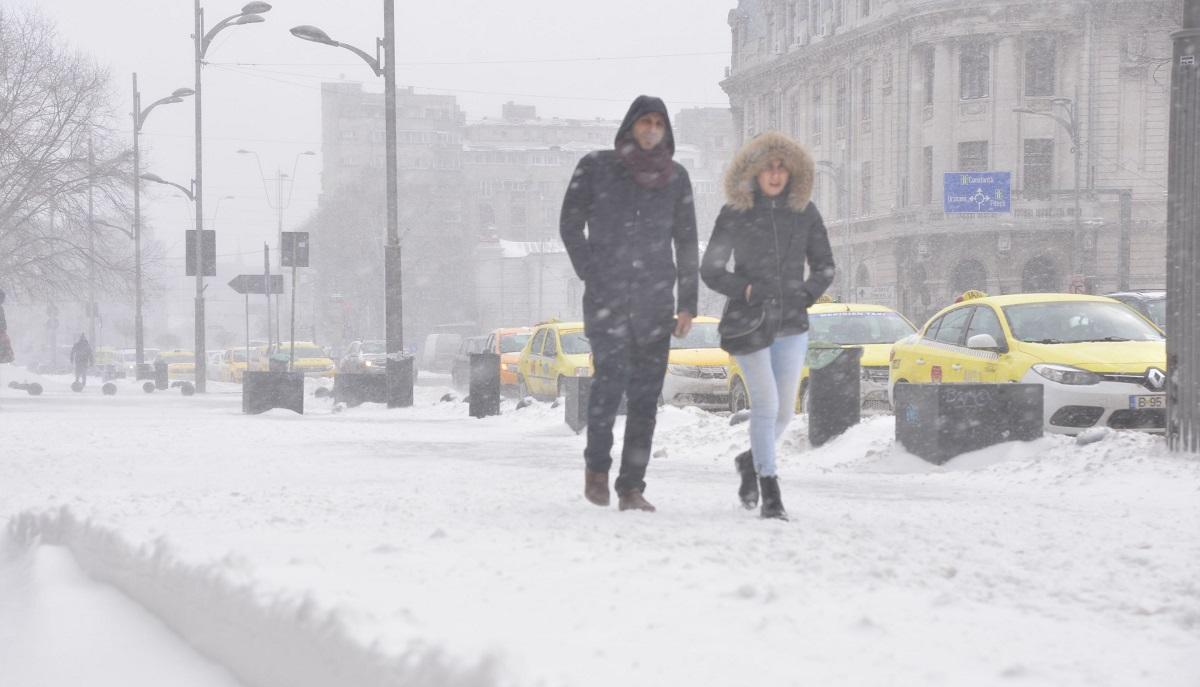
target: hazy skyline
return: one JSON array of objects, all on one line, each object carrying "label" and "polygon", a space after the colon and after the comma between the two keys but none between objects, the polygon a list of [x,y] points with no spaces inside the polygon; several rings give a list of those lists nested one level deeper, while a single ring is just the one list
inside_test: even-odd
[{"label": "hazy skyline", "polygon": [[[725,19],[736,0],[668,0],[650,5],[628,0],[599,3],[568,3],[533,0],[514,3],[483,2],[411,3],[396,3],[398,84],[426,92],[454,94],[470,120],[498,116],[501,104],[510,100],[537,106],[540,117],[620,118],[634,96],[644,92],[664,97],[672,111],[699,105],[726,106],[727,100],[718,85],[729,62],[729,30]],[[368,91],[382,91],[382,81],[350,52],[297,40],[287,30],[298,24],[317,24],[337,40],[371,51],[382,30],[382,0],[348,0],[337,4],[312,0],[278,0],[263,24],[233,27],[221,33],[209,51],[204,77],[205,214],[210,222],[217,211],[218,255],[257,253],[263,241],[274,238],[275,213],[268,205],[254,158],[235,154],[240,147],[258,151],[267,177],[278,168],[289,174],[297,153],[312,149],[318,157],[300,159],[293,199],[285,214],[285,229],[294,229],[316,208],[320,167],[320,82],[342,80],[361,82]],[[192,83],[192,0],[104,2],[89,0],[0,0],[4,8],[33,7],[57,24],[60,38],[110,69],[116,130],[128,133],[132,72],[137,72],[144,104]],[[157,109],[142,131],[144,169],[185,185],[193,175],[193,105],[189,102]],[[144,213],[177,265],[182,261],[182,231],[193,224],[191,207],[179,194],[151,186],[143,196]],[[204,2],[208,26],[238,11],[244,2]]]}]

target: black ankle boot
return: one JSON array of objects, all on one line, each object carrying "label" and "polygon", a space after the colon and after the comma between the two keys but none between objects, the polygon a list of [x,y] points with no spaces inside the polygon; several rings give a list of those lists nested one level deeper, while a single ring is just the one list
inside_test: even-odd
[{"label": "black ankle boot", "polygon": [[762,496],[761,518],[788,520],[788,516],[783,506],[777,477],[761,477],[759,480]]},{"label": "black ankle boot", "polygon": [[742,504],[748,510],[757,507],[759,500],[759,492],[756,473],[753,463],[752,454],[749,450],[735,457],[735,465],[741,479],[738,494]]}]

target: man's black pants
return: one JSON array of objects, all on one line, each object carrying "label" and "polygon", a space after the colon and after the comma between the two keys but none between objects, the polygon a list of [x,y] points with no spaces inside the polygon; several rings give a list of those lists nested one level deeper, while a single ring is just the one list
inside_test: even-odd
[{"label": "man's black pants", "polygon": [[632,336],[590,337],[595,371],[590,390],[588,413],[587,446],[584,454],[588,470],[607,473],[612,465],[613,427],[623,394],[627,400],[627,416],[620,469],[614,488],[618,494],[645,490],[644,478],[651,452],[657,412],[668,361],[670,335],[656,341],[639,343]]}]

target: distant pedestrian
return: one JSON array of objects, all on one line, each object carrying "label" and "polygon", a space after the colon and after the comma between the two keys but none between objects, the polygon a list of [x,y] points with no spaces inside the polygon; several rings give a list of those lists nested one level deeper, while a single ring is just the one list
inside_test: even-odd
[{"label": "distant pedestrian", "polygon": [[94,361],[92,348],[85,335],[81,334],[79,338],[74,345],[71,352],[71,359],[74,366],[75,376],[75,381],[86,386],[87,380],[88,368],[92,365]]},{"label": "distant pedestrian", "polygon": [[3,305],[6,297],[4,290],[0,289],[0,364],[13,362],[15,358],[14,351],[11,340],[7,332],[7,328],[5,312]]},{"label": "distant pedestrian", "polygon": [[[815,166],[807,150],[781,133],[769,132],[752,139],[736,156],[725,177],[726,204],[720,212],[701,264],[701,275],[706,285],[728,298],[719,328],[723,349],[734,355],[745,377],[750,398],[750,450],[734,458],[741,480],[738,494],[747,509],[757,506],[761,486],[763,518],[787,519],[777,478],[776,446],[793,416],[808,344],[808,308],[820,298],[833,281],[835,269],[829,237],[818,209],[811,203]],[[731,257],[735,263],[732,272],[728,267]]]},{"label": "distant pedestrian", "polygon": [[[614,484],[621,510],[656,510],[644,497],[646,471],[651,452],[659,400],[667,367],[671,335],[687,336],[698,305],[698,252],[692,189],[686,168],[673,161],[675,142],[666,105],[658,98],[640,95],[632,104],[616,136],[614,149],[590,153],[579,162],[563,201],[560,232],[574,270],[585,285],[583,300],[585,332],[590,341],[595,370],[589,396],[584,497],[596,505],[607,506],[610,500],[608,475],[612,462],[613,426],[623,394],[627,400],[627,415],[619,474]],[[678,304],[673,292],[678,284]]]}]

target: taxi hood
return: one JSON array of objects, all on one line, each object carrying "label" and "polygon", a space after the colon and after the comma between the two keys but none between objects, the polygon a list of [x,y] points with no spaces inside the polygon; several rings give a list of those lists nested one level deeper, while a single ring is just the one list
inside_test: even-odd
[{"label": "taxi hood", "polygon": [[1099,373],[1133,372],[1140,373],[1151,367],[1166,368],[1166,354],[1165,341],[1131,341],[1127,342],[1087,342],[1063,344],[1021,344],[1021,350],[1042,362],[1064,364]]}]

